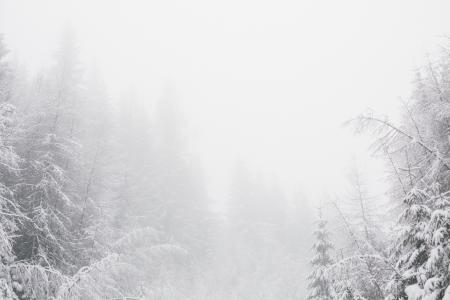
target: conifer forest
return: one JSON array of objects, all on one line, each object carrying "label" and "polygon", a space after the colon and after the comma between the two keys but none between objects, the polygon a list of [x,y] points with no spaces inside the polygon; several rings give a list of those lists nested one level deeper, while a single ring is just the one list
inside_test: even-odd
[{"label": "conifer forest", "polygon": [[443,0],[381,1],[237,0],[0,0],[0,300],[405,300],[450,300],[450,2]]}]

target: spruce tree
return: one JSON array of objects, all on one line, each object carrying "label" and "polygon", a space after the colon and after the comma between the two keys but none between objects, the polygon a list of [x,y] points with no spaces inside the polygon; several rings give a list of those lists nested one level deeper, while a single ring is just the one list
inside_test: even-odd
[{"label": "spruce tree", "polygon": [[314,256],[311,261],[313,269],[312,273],[308,277],[309,282],[308,286],[309,292],[307,299],[311,299],[324,300],[333,299],[332,282],[328,275],[327,269],[333,262],[329,252],[332,250],[333,246],[329,238],[329,233],[326,228],[327,222],[323,219],[320,210],[319,215],[318,227],[314,234],[316,238],[316,242],[313,246]]}]

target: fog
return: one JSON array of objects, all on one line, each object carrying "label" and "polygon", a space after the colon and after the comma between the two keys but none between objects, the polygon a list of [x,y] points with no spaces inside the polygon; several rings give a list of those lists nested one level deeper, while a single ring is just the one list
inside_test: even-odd
[{"label": "fog", "polygon": [[[49,63],[62,30],[69,25],[76,33],[78,46],[86,63],[94,63],[101,71],[110,88],[116,93],[131,87],[144,99],[149,102],[160,96],[167,83],[174,85],[184,108],[190,132],[189,140],[216,186],[226,178],[230,164],[238,158],[247,161],[261,171],[277,177],[291,186],[299,186],[310,194],[319,189],[336,189],[343,182],[336,182],[350,165],[353,156],[366,158],[365,149],[350,132],[341,128],[342,123],[368,108],[394,115],[399,106],[398,97],[408,97],[414,68],[422,61],[428,49],[436,46],[438,38],[445,34],[450,22],[446,18],[449,4],[444,1],[377,2],[345,1],[341,3],[298,1],[228,1],[224,4],[207,1],[166,1],[157,3],[146,1],[28,1],[2,1],[1,27],[14,54],[28,68],[39,68]],[[214,195],[221,198],[223,187],[214,187]]]},{"label": "fog", "polygon": [[[56,149],[51,161],[64,175],[59,192],[44,192],[38,207],[60,194],[74,203],[70,209],[54,204],[57,215],[69,220],[62,231],[56,224],[66,223],[57,217],[49,226],[22,225],[19,216],[12,219],[14,226],[3,225],[10,244],[1,256],[39,269],[53,293],[33,286],[29,272],[20,282],[26,292],[16,292],[18,299],[118,299],[123,296],[144,299],[307,299],[362,299],[415,299],[409,293],[392,295],[388,283],[375,280],[389,277],[376,262],[366,262],[368,273],[354,276],[372,279],[355,283],[348,273],[363,268],[353,264],[346,272],[333,270],[326,277],[333,278],[329,293],[317,291],[313,275],[308,276],[317,265],[309,263],[318,247],[313,248],[316,219],[327,219],[332,245],[330,263],[358,255],[373,255],[395,264],[395,255],[386,250],[394,241],[397,214],[403,198],[399,195],[400,185],[406,195],[425,181],[413,172],[432,173],[422,163],[414,143],[402,145],[407,157],[397,157],[398,135],[404,134],[428,149],[440,163],[448,154],[439,141],[446,133],[439,135],[430,120],[446,117],[426,115],[418,91],[431,85],[444,103],[447,93],[448,40],[450,3],[446,1],[315,1],[265,0],[193,1],[0,0],[0,31],[8,54],[0,60],[6,67],[0,77],[2,101],[16,107],[10,133],[2,133],[2,147],[17,154],[17,164],[3,160],[10,168],[2,171],[3,184],[12,192],[10,202],[24,208],[24,220],[35,220],[35,207],[28,203],[34,196],[15,187],[42,181],[28,178],[39,170],[30,141],[49,135],[72,156],[60,158]],[[401,133],[384,132],[382,126],[371,133],[355,134],[354,127],[343,124],[363,114],[391,121],[391,128],[403,128]],[[122,263],[139,271],[97,270],[94,276],[86,270],[114,254],[127,258]],[[140,266],[140,256],[151,256],[141,240],[151,239],[150,245],[177,246],[176,258],[160,253]],[[38,240],[64,233],[76,234],[76,240],[90,241],[69,249],[76,242],[70,238],[57,238],[49,245]],[[138,254],[107,247],[126,238],[129,248],[145,249]],[[138,244],[128,236],[148,229]],[[50,269],[62,275],[56,279],[47,274]],[[118,284],[124,278],[140,284]],[[105,292],[89,293],[94,285]],[[322,221],[315,236],[321,240]],[[76,252],[70,260],[62,253]],[[438,185],[447,186],[443,174]],[[432,83],[420,86],[421,78]],[[48,128],[30,132],[30,127]],[[435,299],[445,299],[442,291]],[[436,108],[445,115],[446,107]],[[139,273],[136,280],[129,273]],[[357,197],[359,205],[350,202]]]}]

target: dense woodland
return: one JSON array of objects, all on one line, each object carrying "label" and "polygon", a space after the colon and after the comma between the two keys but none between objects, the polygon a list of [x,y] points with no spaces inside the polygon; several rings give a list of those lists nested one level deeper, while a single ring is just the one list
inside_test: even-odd
[{"label": "dense woodland", "polygon": [[[226,214],[213,212],[199,161],[187,148],[182,114],[173,89],[168,87],[151,112],[147,103],[131,90],[118,97],[109,94],[99,72],[81,63],[73,34],[66,32],[62,37],[51,66],[35,74],[28,74],[19,63],[12,60],[5,40],[0,38],[0,299],[164,299],[424,299],[431,300],[450,299],[450,176],[450,47],[417,71],[414,94],[403,105],[403,117],[400,125],[369,111],[347,123],[355,132],[374,134],[373,153],[385,162],[390,189],[383,205],[371,195],[365,178],[371,176],[356,169],[351,171],[348,179],[351,188],[344,199],[325,199],[319,209],[315,240],[310,236],[311,212],[315,212],[300,194],[290,198],[277,184],[267,181],[243,163],[236,163],[230,184]],[[305,264],[311,255],[311,265]]]},{"label": "dense woodland", "polygon": [[68,30],[62,37],[51,67],[36,74],[27,74],[19,64],[11,61],[5,40],[0,40],[1,150],[1,291],[2,299],[110,299],[124,297],[140,299],[227,299],[294,298],[301,290],[303,257],[298,255],[301,240],[296,238],[306,234],[299,221],[303,212],[295,205],[287,218],[289,204],[276,184],[267,184],[243,164],[236,164],[234,178],[230,184],[228,218],[211,210],[201,167],[197,158],[187,152],[182,116],[173,88],[167,87],[163,98],[157,101],[153,112],[149,112],[148,104],[131,90],[116,98],[109,96],[98,71],[82,64],[79,58],[76,41],[72,33]]}]

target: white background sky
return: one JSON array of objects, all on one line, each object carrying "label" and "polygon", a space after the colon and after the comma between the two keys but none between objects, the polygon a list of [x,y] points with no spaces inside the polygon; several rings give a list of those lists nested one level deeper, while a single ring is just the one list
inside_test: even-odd
[{"label": "white background sky", "polygon": [[278,178],[286,186],[302,189],[312,197],[322,194],[322,190],[340,191],[346,171],[353,157],[358,158],[369,172],[376,174],[377,164],[367,158],[366,143],[340,126],[342,122],[370,107],[382,113],[395,115],[399,106],[398,96],[408,97],[414,67],[420,64],[426,52],[438,44],[440,36],[450,32],[450,1],[414,1],[310,0],[231,0],[223,1],[201,0],[130,1],[58,0],[0,0],[0,31],[5,34],[8,45],[18,59],[32,70],[48,65],[62,29],[68,22],[75,29],[84,60],[88,63],[95,62],[103,71],[112,91],[116,93],[133,84],[141,95],[152,101],[160,95],[163,87],[170,81],[175,84],[190,124],[192,148],[202,159],[215,197],[220,198],[227,184],[229,170],[236,158],[241,158],[262,172]]}]

